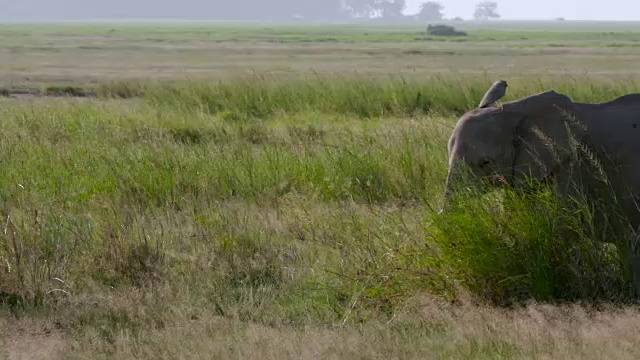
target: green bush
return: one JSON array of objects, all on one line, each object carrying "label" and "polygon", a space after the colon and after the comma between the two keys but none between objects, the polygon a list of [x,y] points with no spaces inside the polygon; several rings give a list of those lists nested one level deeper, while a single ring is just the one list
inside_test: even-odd
[{"label": "green bush", "polygon": [[427,28],[427,34],[437,36],[465,36],[469,35],[464,31],[456,30],[453,26],[447,25],[433,25],[429,24]]},{"label": "green bush", "polygon": [[443,261],[452,271],[453,276],[461,287],[482,298],[497,304],[506,304],[534,299],[540,301],[609,301],[630,300],[632,286],[626,249],[624,226],[624,218],[618,215],[617,210],[603,203],[596,206],[606,213],[604,220],[596,217],[592,207],[585,201],[559,199],[549,190],[544,189],[534,194],[523,195],[512,192],[504,193],[501,201],[489,201],[480,197],[464,199],[454,212],[445,217],[435,219],[436,232],[432,240],[437,243]]}]

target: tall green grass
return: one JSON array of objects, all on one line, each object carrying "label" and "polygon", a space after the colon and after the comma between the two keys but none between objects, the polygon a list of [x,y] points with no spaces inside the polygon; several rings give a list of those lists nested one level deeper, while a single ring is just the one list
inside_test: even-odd
[{"label": "tall green grass", "polygon": [[[202,113],[172,111],[134,102],[70,102],[12,103],[3,109],[1,156],[4,166],[0,181],[3,212],[1,286],[9,303],[55,303],[61,294],[69,294],[72,299],[93,289],[166,286],[192,294],[197,302],[212,296],[225,313],[236,307],[245,293],[260,289],[270,301],[291,301],[290,307],[308,309],[313,298],[298,298],[298,287],[321,283],[324,275],[310,276],[311,269],[320,275],[335,262],[338,242],[350,248],[353,241],[346,225],[335,226],[319,237],[307,241],[298,212],[310,210],[311,205],[324,209],[306,215],[313,225],[313,236],[319,236],[317,217],[325,211],[336,213],[328,223],[341,224],[342,203],[377,208],[399,205],[412,206],[439,197],[441,187],[429,185],[443,182],[445,152],[437,145],[447,128],[422,119],[345,122],[312,114],[242,122]],[[336,300],[320,308],[334,314],[340,302]],[[371,222],[384,221],[380,216],[371,216]],[[300,269],[286,276],[287,269]],[[263,211],[267,219],[256,219]],[[210,287],[213,294],[201,293]],[[247,313],[257,310],[247,305]]]},{"label": "tall green grass", "polygon": [[[461,114],[476,106],[495,79],[487,75],[474,77],[462,77],[451,74],[411,78],[402,75],[368,78],[356,75],[351,77],[319,75],[313,75],[291,80],[283,80],[263,74],[255,74],[240,78],[235,78],[231,81],[207,82],[202,81],[143,83],[122,82],[102,83],[96,92],[102,97],[128,97],[140,94],[155,106],[162,106],[190,111],[196,110],[219,115],[228,119],[265,118],[284,113],[314,112],[337,115],[364,117],[412,116],[416,114],[433,113]],[[505,79],[510,84],[505,100],[514,100],[552,89],[570,96],[576,101],[593,102],[603,102],[628,93],[640,92],[640,82],[630,77],[592,78],[585,76],[561,76],[545,78],[517,77]]]},{"label": "tall green grass", "polygon": [[[45,309],[71,323],[76,332],[112,341],[118,333],[133,332],[163,323],[163,308],[189,315],[206,308],[218,315],[269,324],[344,324],[377,318],[388,319],[405,310],[413,298],[424,292],[454,300],[464,292],[494,304],[518,303],[532,299],[547,301],[629,301],[629,269],[624,252],[606,244],[621,234],[604,229],[590,218],[589,208],[564,204],[543,191],[529,199],[508,193],[499,201],[476,196],[462,199],[463,206],[448,216],[433,215],[440,206],[447,164],[446,142],[457,116],[449,114],[472,106],[485,89],[485,81],[425,82],[333,80],[311,79],[306,82],[280,83],[265,79],[212,84],[136,85],[143,99],[38,100],[33,102],[6,101],[0,111],[0,154],[3,170],[0,174],[0,302],[13,313]],[[637,88],[636,82],[602,83],[585,88],[586,80],[558,83],[556,89],[580,99],[604,101]],[[513,82],[511,97],[547,88],[548,83]]]},{"label": "tall green grass", "polygon": [[539,193],[525,197],[508,191],[501,202],[473,199],[465,199],[462,207],[446,218],[437,219],[437,230],[432,239],[438,244],[444,263],[451,267],[452,275],[468,291],[494,304],[511,304],[529,300],[546,301],[566,301],[611,302],[632,300],[633,281],[627,254],[626,232],[622,229],[625,220],[610,207],[607,222],[601,222],[587,202],[574,199],[563,201],[543,189]]}]

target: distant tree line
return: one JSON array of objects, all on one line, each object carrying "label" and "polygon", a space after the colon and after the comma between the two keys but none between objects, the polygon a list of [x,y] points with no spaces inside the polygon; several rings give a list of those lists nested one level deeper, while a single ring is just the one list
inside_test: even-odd
[{"label": "distant tree line", "polygon": [[[269,19],[273,20],[300,19],[316,20],[355,19],[374,19],[436,21],[444,19],[443,11],[445,6],[436,1],[427,1],[422,3],[417,14],[409,15],[404,14],[406,7],[406,0],[271,0],[267,1],[261,0],[213,0],[217,5],[214,17],[222,19]],[[498,5],[495,1],[482,1],[477,3],[473,17],[477,20],[484,20],[495,19],[500,17],[497,11]],[[452,20],[463,20],[458,17]]]},{"label": "distant tree line", "polygon": [[[0,17],[15,18],[50,18],[54,19],[103,18],[179,18],[241,20],[288,20],[292,19],[321,20],[378,19],[399,20],[437,21],[444,19],[443,11],[445,7],[436,0],[428,0],[422,3],[417,14],[405,15],[406,0],[191,0],[169,1],[143,0],[115,0],[95,2],[84,0],[18,0],[12,1],[0,11]],[[474,19],[483,20],[498,18],[497,2],[478,0],[474,15]],[[451,20],[462,20],[460,17]]]},{"label": "distant tree line", "polygon": [[[374,19],[438,21],[444,19],[443,11],[445,6],[436,1],[429,1],[422,3],[417,14],[409,15],[404,14],[406,7],[406,0],[266,0],[212,0],[213,13],[208,16],[218,19],[276,20],[301,19],[313,20],[360,19]],[[499,18],[497,2],[491,1],[482,1],[477,3],[474,18],[478,20],[486,20]],[[462,20],[460,17],[453,20]]]}]

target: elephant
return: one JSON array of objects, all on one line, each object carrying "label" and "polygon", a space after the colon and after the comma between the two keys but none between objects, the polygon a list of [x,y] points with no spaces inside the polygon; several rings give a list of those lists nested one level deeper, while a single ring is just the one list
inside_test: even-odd
[{"label": "elephant", "polygon": [[[628,94],[603,103],[596,104],[575,102],[569,96],[550,90],[497,106],[495,102],[470,110],[459,118],[448,141],[449,164],[444,193],[444,202],[440,213],[445,214],[450,210],[462,179],[470,180],[462,174],[471,174],[471,183],[465,182],[483,193],[500,186],[529,191],[532,183],[543,183],[552,186],[560,196],[582,194],[588,199],[604,196],[602,191],[609,191],[618,201],[619,208],[635,235],[640,229],[640,121],[640,94]],[[639,241],[631,238],[632,268],[636,292],[640,294],[640,249],[635,245]]]}]

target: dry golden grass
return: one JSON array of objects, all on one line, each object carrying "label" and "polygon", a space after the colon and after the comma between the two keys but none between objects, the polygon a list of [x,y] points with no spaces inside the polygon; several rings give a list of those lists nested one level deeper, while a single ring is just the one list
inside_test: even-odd
[{"label": "dry golden grass", "polygon": [[[150,358],[157,359],[229,359],[233,358],[250,359],[474,359],[498,358],[519,359],[637,359],[640,354],[640,310],[636,308],[606,308],[595,310],[577,305],[557,306],[534,304],[513,310],[498,309],[479,305],[463,304],[450,305],[424,297],[416,297],[414,306],[389,321],[370,320],[358,326],[320,325],[291,326],[284,324],[265,324],[243,321],[237,318],[217,316],[203,308],[197,313],[184,313],[174,308],[159,316],[163,320],[134,333],[127,331],[114,334],[107,342],[98,332],[84,332],[73,338],[59,331],[60,324],[26,319],[8,320],[6,326],[12,330],[6,338],[5,355],[10,359],[88,359],[107,358],[130,359]],[[140,303],[111,298],[121,306],[126,306],[132,313],[143,309],[135,309]]]}]

